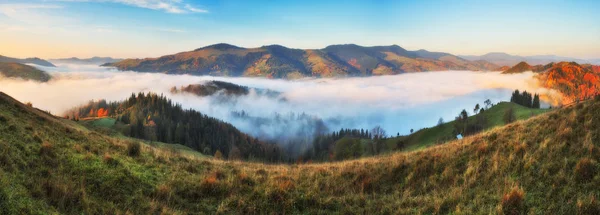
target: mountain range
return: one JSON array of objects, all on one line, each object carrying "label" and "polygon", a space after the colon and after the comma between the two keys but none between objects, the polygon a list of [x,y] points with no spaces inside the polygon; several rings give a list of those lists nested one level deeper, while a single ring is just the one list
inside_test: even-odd
[{"label": "mountain range", "polygon": [[389,75],[410,72],[456,70],[496,70],[499,66],[482,60],[470,61],[448,53],[438,52],[432,52],[425,50],[409,51],[397,45],[365,47],[353,44],[337,45],[332,45],[322,49],[293,49],[278,45],[263,46],[258,48],[244,48],[228,44],[221,43],[186,52],[154,58],[136,59],[128,59],[114,63],[110,63],[102,65],[115,67],[120,70],[129,70],[141,72],[156,72],[172,74],[210,75],[219,76],[243,76],[293,79],[307,77],[337,77],[356,76]]},{"label": "mountain range", "polygon": [[55,65],[47,61],[36,57],[32,58],[28,58],[22,59],[9,57],[0,55],[0,62],[7,63],[11,63],[30,64],[34,64],[47,67],[55,67]]},{"label": "mountain range", "polygon": [[501,66],[512,66],[521,62],[525,62],[531,65],[546,64],[563,61],[571,62],[575,62],[579,64],[600,64],[600,59],[582,59],[552,55],[543,55],[525,56],[511,55],[506,53],[500,52],[492,52],[487,54],[479,56],[475,55],[460,55],[458,56],[464,59],[473,61],[482,60]]},{"label": "mountain range", "polygon": [[64,64],[83,64],[100,65],[108,63],[112,63],[120,61],[124,59],[107,57],[102,57],[82,58],[73,57],[71,58],[50,59],[49,61],[59,64],[63,63]]}]

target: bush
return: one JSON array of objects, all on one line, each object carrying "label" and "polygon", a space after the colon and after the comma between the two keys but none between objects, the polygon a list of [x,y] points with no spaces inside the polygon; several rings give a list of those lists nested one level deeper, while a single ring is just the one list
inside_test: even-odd
[{"label": "bush", "polygon": [[595,196],[591,195],[587,198],[582,200],[578,200],[577,203],[577,214],[585,215],[600,214],[600,205],[596,199]]},{"label": "bush", "polygon": [[592,180],[596,172],[595,164],[594,163],[591,159],[587,158],[582,158],[576,165],[574,170],[574,174],[577,181],[581,183],[585,183],[588,182]]},{"label": "bush", "polygon": [[216,159],[220,159],[219,160],[223,159],[223,155],[220,150],[217,150],[214,155],[215,160]]},{"label": "bush", "polygon": [[129,141],[127,144],[127,154],[132,157],[135,157],[140,155],[141,151],[141,145],[139,142],[135,141]]},{"label": "bush", "polygon": [[503,214],[508,214],[513,215],[524,214],[526,213],[526,209],[524,200],[525,194],[523,190],[517,187],[514,187],[511,191],[503,196],[502,201],[502,210]]},{"label": "bush", "polygon": [[109,165],[115,166],[118,165],[118,161],[114,158],[108,153],[105,153],[103,157],[103,161]]},{"label": "bush", "polygon": [[52,151],[52,147],[53,148],[51,144],[47,142],[44,142],[43,144],[42,142],[39,153],[42,156],[51,156],[53,155]]}]

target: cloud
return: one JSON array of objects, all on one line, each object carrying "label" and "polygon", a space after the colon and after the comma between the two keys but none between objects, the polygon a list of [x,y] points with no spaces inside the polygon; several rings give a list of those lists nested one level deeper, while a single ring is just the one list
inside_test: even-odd
[{"label": "cloud", "polygon": [[188,10],[192,12],[199,13],[208,13],[208,10],[202,9],[197,8],[192,6],[188,4],[187,5],[186,3],[185,8]]},{"label": "cloud", "polygon": [[49,10],[62,9],[63,7],[59,5],[45,4],[19,4],[21,3],[14,4],[0,4],[0,13],[9,19],[15,21],[23,23],[32,24],[50,24],[63,23],[69,20],[63,17],[53,16],[44,13]]},{"label": "cloud", "polygon": [[180,14],[193,13],[208,13],[208,10],[204,9],[201,9],[185,3],[181,0],[57,0],[55,1],[70,2],[107,2],[118,3],[147,9],[164,11],[168,13]]}]

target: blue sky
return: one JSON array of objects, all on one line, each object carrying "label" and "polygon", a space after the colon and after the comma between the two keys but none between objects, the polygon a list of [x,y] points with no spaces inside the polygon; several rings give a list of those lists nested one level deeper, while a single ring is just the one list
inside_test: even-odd
[{"label": "blue sky", "polygon": [[449,52],[455,54],[483,54],[497,51],[520,55],[552,54],[583,58],[600,58],[600,13],[595,12],[600,6],[600,1],[559,1],[555,0],[539,1],[456,1],[435,0],[431,1],[345,1],[308,0],[303,1],[195,0],[0,0],[0,54],[18,57],[38,56],[42,58],[107,56],[120,57],[153,57],[190,50],[210,44],[223,42],[245,47],[255,47],[271,44],[278,44],[295,48],[322,48],[331,44],[355,43],[361,45],[387,45],[396,44],[411,50],[420,49]]}]

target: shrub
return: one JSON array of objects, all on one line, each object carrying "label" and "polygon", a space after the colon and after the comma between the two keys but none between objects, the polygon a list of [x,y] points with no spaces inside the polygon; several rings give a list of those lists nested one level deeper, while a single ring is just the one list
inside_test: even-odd
[{"label": "shrub", "polygon": [[513,187],[511,191],[503,196],[502,201],[502,210],[503,214],[508,214],[512,215],[525,214],[526,210],[525,204],[524,200],[525,194],[523,190],[517,187]]},{"label": "shrub", "polygon": [[579,160],[575,167],[574,172],[575,177],[577,181],[583,183],[588,182],[592,180],[596,172],[594,163],[591,159],[587,158],[581,158],[583,159]]},{"label": "shrub", "polygon": [[39,153],[42,156],[51,156],[53,155],[52,151],[52,147],[53,148],[51,144],[47,142],[44,142],[43,144],[42,142]]},{"label": "shrub", "polygon": [[577,214],[584,215],[600,214],[600,205],[596,199],[595,196],[591,195],[587,198],[582,200],[581,199],[577,201]]},{"label": "shrub", "polygon": [[172,195],[172,192],[171,187],[165,184],[160,184],[156,189],[155,193],[156,197],[164,201],[169,201]]},{"label": "shrub", "polygon": [[139,156],[141,151],[141,145],[139,142],[135,141],[129,141],[127,144],[127,154],[132,157]]},{"label": "shrub", "polygon": [[104,162],[110,165],[116,166],[118,163],[118,161],[114,158],[113,158],[108,152],[104,154],[103,159]]},{"label": "shrub", "polygon": [[220,150],[217,150],[214,155],[215,160],[216,159],[220,159],[219,160],[223,159],[223,155]]},{"label": "shrub", "polygon": [[219,171],[216,171],[206,177],[200,184],[200,188],[201,188],[203,194],[207,196],[219,196],[223,195],[227,192],[227,188],[222,180],[225,178],[225,174]]},{"label": "shrub", "polygon": [[2,123],[7,122],[7,118],[2,115],[0,115],[0,122],[4,122]]}]

